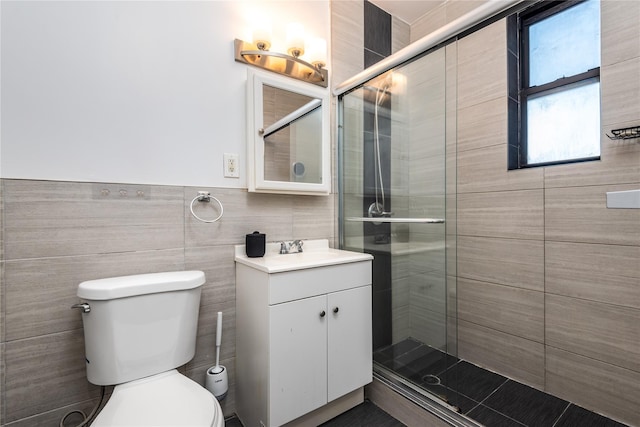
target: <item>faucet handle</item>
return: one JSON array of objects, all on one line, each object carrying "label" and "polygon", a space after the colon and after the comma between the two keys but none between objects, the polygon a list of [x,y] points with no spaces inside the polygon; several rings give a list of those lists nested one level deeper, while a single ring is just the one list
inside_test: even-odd
[{"label": "faucet handle", "polygon": [[282,254],[286,254],[289,253],[286,243],[283,240],[281,243],[280,252],[278,253]]}]

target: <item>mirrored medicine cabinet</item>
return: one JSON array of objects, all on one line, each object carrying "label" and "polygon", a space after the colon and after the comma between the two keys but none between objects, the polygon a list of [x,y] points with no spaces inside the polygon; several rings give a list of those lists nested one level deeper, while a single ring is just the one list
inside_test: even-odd
[{"label": "mirrored medicine cabinet", "polygon": [[318,195],[326,195],[330,193],[330,104],[328,90],[314,85],[260,70],[248,69],[247,88],[247,166],[248,190],[254,192]]}]

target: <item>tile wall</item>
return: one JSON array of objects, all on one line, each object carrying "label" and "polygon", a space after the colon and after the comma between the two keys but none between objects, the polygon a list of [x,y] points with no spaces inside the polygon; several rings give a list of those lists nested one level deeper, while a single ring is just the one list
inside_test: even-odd
[{"label": "tile wall", "polygon": [[[455,42],[457,50],[457,157],[457,271],[448,271],[457,278],[458,338],[459,356],[553,394],[632,425],[640,425],[640,338],[640,210],[606,209],[606,192],[640,187],[640,144],[636,141],[611,141],[604,135],[612,129],[640,124],[640,29],[631,23],[640,21],[640,3],[604,0],[601,4],[602,36],[601,96],[602,110],[601,161],[507,172],[507,44],[505,19]],[[467,2],[447,2],[412,26],[412,41],[456,17]],[[449,150],[448,164],[454,161]]]},{"label": "tile wall", "polygon": [[[364,2],[360,1],[338,0],[332,0],[330,4],[331,12],[331,87],[334,88],[341,83],[364,69],[364,57],[362,53],[364,46]],[[344,173],[349,175],[349,179],[344,181],[354,183],[353,187],[342,189],[351,196],[345,198],[345,204],[344,208],[346,216],[359,216],[362,204],[362,198],[354,196],[361,193],[363,176],[356,172],[362,170],[362,151],[353,151],[346,154],[345,163],[352,164],[353,168],[345,169]],[[359,138],[362,134],[362,107],[361,100],[357,100],[354,105],[345,105],[345,122],[355,124],[345,129],[344,138]],[[352,247],[362,247],[362,235],[356,222],[345,223],[344,235],[346,240],[358,240],[352,242]],[[332,108],[333,129],[338,129],[336,118],[336,98],[332,97]],[[337,144],[333,143],[333,159],[337,158]],[[333,177],[337,176],[337,161],[333,166]],[[337,194],[338,182],[334,180],[333,188]],[[334,236],[338,237],[337,223]],[[332,133],[335,140],[337,133]]]},{"label": "tile wall", "polygon": [[[244,244],[244,235],[258,229],[266,233],[268,241],[326,238],[333,244],[335,215],[334,196],[322,197],[255,194],[239,189],[156,186],[144,186],[149,198],[142,200],[101,199],[95,192],[102,186],[89,183],[18,180],[3,179],[1,183],[4,256],[0,264],[4,272],[1,289],[3,336],[2,426],[57,425],[63,414],[72,409],[90,410],[99,394],[99,388],[86,382],[81,314],[69,307],[79,301],[75,295],[78,284],[82,281],[112,276],[175,270],[196,269],[204,271],[207,278],[202,295],[196,355],[181,371],[203,384],[206,369],[215,363],[215,333],[216,313],[222,310],[224,317],[221,361],[230,371],[230,392],[222,405],[226,415],[234,413],[235,307],[235,288],[234,245]],[[188,206],[199,190],[209,191],[224,204],[225,216],[217,223],[205,224],[192,217]],[[217,215],[212,207],[196,202],[196,213],[202,217]]]}]

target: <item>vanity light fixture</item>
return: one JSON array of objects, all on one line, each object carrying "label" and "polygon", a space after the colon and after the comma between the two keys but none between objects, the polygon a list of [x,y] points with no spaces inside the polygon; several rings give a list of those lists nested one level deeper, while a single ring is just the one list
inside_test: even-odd
[{"label": "vanity light fixture", "polygon": [[[256,66],[271,71],[324,87],[328,87],[328,70],[326,69],[327,45],[325,39],[317,38],[305,39],[303,25],[296,23],[287,25],[287,34],[286,39],[287,53],[282,53],[269,50],[272,45],[271,34],[271,29],[265,24],[253,30],[253,41],[249,43],[239,39],[234,39],[235,61]],[[303,54],[309,61],[302,59]]]}]

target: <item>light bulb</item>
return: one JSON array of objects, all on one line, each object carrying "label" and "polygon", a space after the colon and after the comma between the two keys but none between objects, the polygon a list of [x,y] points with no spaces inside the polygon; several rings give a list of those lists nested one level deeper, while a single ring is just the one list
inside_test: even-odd
[{"label": "light bulb", "polygon": [[268,50],[271,46],[271,38],[272,32],[270,23],[266,22],[261,22],[260,25],[253,30],[253,42],[259,50]]},{"label": "light bulb", "polygon": [[289,54],[295,57],[298,57],[304,54],[304,28],[302,24],[296,23],[291,23],[287,25],[287,36],[286,40],[287,50]]},{"label": "light bulb", "polygon": [[308,43],[309,47],[307,51],[307,56],[312,64],[318,68],[322,68],[326,65],[327,55],[327,45],[326,40],[316,37],[310,39]]}]

